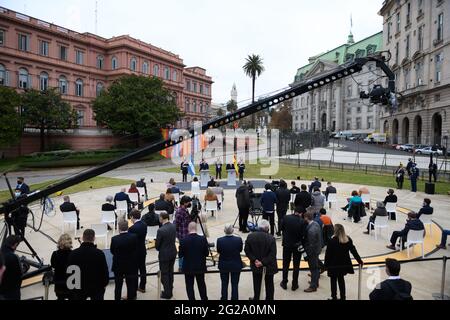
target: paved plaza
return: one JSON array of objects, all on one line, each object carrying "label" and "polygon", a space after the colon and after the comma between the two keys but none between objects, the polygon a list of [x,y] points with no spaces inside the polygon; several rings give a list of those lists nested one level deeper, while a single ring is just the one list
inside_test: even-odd
[{"label": "paved plaza", "polygon": [[[334,223],[344,224],[347,232],[354,241],[357,249],[366,262],[384,261],[386,255],[402,260],[408,259],[406,252],[393,252],[386,248],[391,232],[402,228],[405,222],[406,215],[399,211],[397,223],[390,221],[389,232],[383,231],[377,241],[371,236],[364,235],[368,217],[364,218],[361,223],[355,224],[342,219],[347,215],[339,208],[346,204],[346,199],[353,189],[358,189],[360,185],[336,184],[338,191],[338,203],[328,212]],[[412,295],[416,299],[433,299],[432,294],[441,291],[442,261],[429,262],[404,264],[402,268],[402,276],[411,282],[413,287]],[[120,190],[120,186],[77,193],[71,196],[71,200],[81,209],[81,223],[85,229],[100,221],[100,207],[107,195],[113,195]],[[435,223],[432,235],[428,231],[425,249],[426,257],[440,257],[450,254],[448,250],[434,250],[440,239],[439,227],[450,228],[450,197],[439,195],[430,196],[435,211],[433,219]],[[324,273],[321,277],[320,288],[316,293],[308,294],[303,292],[308,282],[307,271],[301,271],[300,276],[300,290],[292,292],[289,284],[287,292],[278,287],[281,280],[281,271],[275,277],[275,299],[314,299],[321,300],[329,298],[330,294],[329,278]],[[234,190],[225,190],[224,209],[215,217],[209,217],[207,225],[210,235],[209,241],[214,242],[219,237],[223,236],[223,226],[227,223],[234,223],[237,213]],[[178,181],[182,180],[180,175],[158,172],[153,168],[147,168],[133,174],[119,175],[124,171],[118,171],[116,178],[137,179],[144,176],[148,182],[152,178],[154,183],[148,185],[149,198],[156,198],[164,189],[169,178],[173,177]],[[372,267],[362,271],[361,299],[366,299],[375,284],[386,278],[384,268]],[[44,261],[48,263],[55,244],[42,234],[27,230],[27,237]],[[413,194],[405,190],[397,192],[400,210],[418,210],[421,206],[425,194],[421,193]],[[41,231],[55,240],[61,235],[62,216],[58,210],[54,217],[45,216]],[[206,277],[209,299],[220,299],[220,278],[218,274],[208,274]],[[240,299],[247,300],[253,294],[251,273],[242,273],[240,284]],[[157,277],[149,277],[146,293],[137,295],[139,300],[157,299]],[[358,277],[357,269],[355,275],[347,275],[347,299],[357,299]],[[44,286],[39,283],[23,288],[22,293],[24,299],[44,296]],[[182,300],[187,298],[184,283],[184,277],[179,275],[175,277],[174,299]],[[147,257],[147,272],[158,272],[157,255],[155,249],[149,249]],[[372,200],[383,200],[386,194],[386,188],[370,187]],[[105,299],[113,299],[114,285],[112,281],[106,291]],[[277,240],[277,257],[281,262],[281,240]],[[105,244],[103,238],[97,241],[98,248],[105,249]],[[415,247],[411,257],[420,256],[420,249]],[[446,293],[450,294],[450,281],[446,281],[445,288]],[[54,200],[58,207],[62,200],[61,196]],[[54,299],[53,287],[51,288],[49,299]],[[297,181],[297,183],[309,183],[309,181]],[[238,236],[246,237],[235,230]],[[209,270],[218,270],[214,266]],[[184,190],[188,195],[191,190]],[[74,241],[76,248],[79,242]],[[108,243],[112,235],[110,231]],[[301,267],[306,267],[305,261]],[[22,245],[19,249],[26,249]],[[260,188],[257,192],[263,192]]]}]

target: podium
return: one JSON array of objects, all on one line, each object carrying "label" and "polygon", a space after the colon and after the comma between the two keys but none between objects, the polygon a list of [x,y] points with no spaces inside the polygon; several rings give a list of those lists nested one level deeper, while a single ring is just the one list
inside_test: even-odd
[{"label": "podium", "polygon": [[227,186],[236,186],[236,173],[235,169],[229,169],[228,171],[227,169],[228,175],[227,182]]},{"label": "podium", "polygon": [[200,183],[201,187],[207,187],[209,180],[209,170],[201,170],[200,173]]}]

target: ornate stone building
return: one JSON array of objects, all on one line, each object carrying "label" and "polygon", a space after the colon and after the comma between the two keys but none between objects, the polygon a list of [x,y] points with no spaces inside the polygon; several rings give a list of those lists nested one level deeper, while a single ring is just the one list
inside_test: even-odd
[{"label": "ornate stone building", "polygon": [[383,35],[383,42],[384,50],[389,50],[392,55],[390,66],[396,74],[396,86],[401,98],[399,108],[392,116],[386,113],[382,115],[382,129],[389,134],[391,143],[437,144],[446,146],[450,128],[450,0],[389,0],[384,2],[379,14],[384,18]]}]

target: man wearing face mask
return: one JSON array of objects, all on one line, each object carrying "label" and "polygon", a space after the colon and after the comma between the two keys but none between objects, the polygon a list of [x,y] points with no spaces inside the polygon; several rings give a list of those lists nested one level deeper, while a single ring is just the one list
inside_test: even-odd
[{"label": "man wearing face mask", "polygon": [[[24,182],[24,178],[22,177],[18,177],[17,180],[17,185],[15,189],[16,191],[19,190],[21,195],[24,194],[26,195],[30,193],[30,189],[28,185]],[[17,199],[17,196],[16,197]]]},{"label": "man wearing face mask", "polygon": [[[21,205],[19,208],[12,213],[12,219],[14,231],[15,234],[24,237],[25,233],[25,230],[28,218],[28,215],[30,211],[28,207],[25,205]],[[26,197],[26,194],[21,193],[21,189],[17,189],[16,191],[15,189],[15,196],[17,200]]]},{"label": "man wearing face mask", "polygon": [[[188,227],[190,222],[191,222],[191,218],[189,213],[188,208],[191,208],[192,204],[192,198],[187,196],[183,196],[180,201],[180,205],[176,211],[175,216],[176,237],[180,243],[189,233]],[[179,267],[181,271],[182,269],[183,260],[181,257],[179,260]]]}]

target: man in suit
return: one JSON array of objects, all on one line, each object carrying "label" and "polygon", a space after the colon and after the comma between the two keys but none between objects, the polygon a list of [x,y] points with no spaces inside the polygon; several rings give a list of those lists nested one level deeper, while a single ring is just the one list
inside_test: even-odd
[{"label": "man in suit", "polygon": [[5,241],[1,250],[1,254],[3,255],[4,263],[4,267],[0,266],[0,271],[3,275],[3,282],[0,274],[0,295],[6,300],[20,300],[21,298],[22,272],[18,256],[14,253],[22,240],[21,236],[17,235],[11,235],[5,239]]},{"label": "man in suit", "polygon": [[92,300],[104,300],[105,287],[108,285],[109,279],[109,272],[106,258],[103,252],[96,247],[95,242],[95,231],[91,229],[86,229],[83,234],[82,239],[82,243],[80,247],[72,251],[67,262],[69,266],[78,266],[81,278],[81,289],[73,289],[73,299],[78,300],[85,300],[89,298]]},{"label": "man in suit", "polygon": [[205,170],[209,170],[209,164],[204,160],[206,159],[202,159],[199,166],[200,171]]},{"label": "man in suit", "polygon": [[15,189],[16,190],[20,190],[22,195],[26,195],[30,193],[30,189],[28,185],[24,182],[24,178],[22,177],[18,177],[17,180],[17,185]]},{"label": "man in suit", "polygon": [[243,248],[243,243],[241,238],[233,235],[234,229],[231,224],[227,224],[224,229],[225,237],[219,238],[217,241],[217,251],[219,254],[219,262],[218,267],[220,271],[220,275],[222,284],[221,289],[221,300],[228,300],[228,284],[231,277],[231,285],[232,289],[231,300],[239,300],[238,289],[241,270],[243,266],[240,254]]},{"label": "man in suit", "polygon": [[161,294],[161,299],[171,299],[173,295],[174,269],[175,260],[176,260],[177,251],[175,243],[176,239],[176,228],[170,221],[169,214],[165,213],[162,213],[159,218],[162,225],[157,232],[155,247],[158,252],[159,267],[161,272],[161,280],[164,290]]},{"label": "man in suit", "polygon": [[246,168],[245,163],[242,158],[241,158],[238,164],[239,181],[243,181],[244,179],[244,175]]},{"label": "man in suit", "polygon": [[217,186],[216,185],[216,181],[215,183],[214,177],[211,177],[210,181],[207,183],[207,187],[210,188]]},{"label": "man in suit", "polygon": [[287,184],[284,180],[280,180],[280,186],[275,192],[277,200],[277,207],[276,207],[278,219],[278,229],[277,236],[281,236],[282,231],[281,228],[283,220],[286,215],[289,206],[291,194],[289,190],[287,188]]},{"label": "man in suit", "polygon": [[[327,185],[327,189],[326,187],[325,193],[326,201],[328,201],[328,195],[331,194],[335,194],[337,193],[337,189],[333,186],[331,182],[328,182]],[[330,201],[329,206],[330,210],[331,209],[331,205],[332,205]]]},{"label": "man in suit", "polygon": [[60,205],[60,211],[63,212],[76,212],[77,218],[77,230],[80,230],[80,221],[79,217],[80,211],[75,205],[74,203],[70,202],[70,197],[68,196],[64,196],[63,200],[64,200],[63,204]]},{"label": "man in suit", "polygon": [[315,188],[319,188],[320,191],[321,186],[322,186],[320,181],[318,177],[315,177],[314,180],[309,187],[309,193],[312,193],[313,192]]},{"label": "man in suit", "polygon": [[311,274],[311,279],[309,288],[305,289],[304,292],[309,293],[316,292],[319,285],[319,279],[320,275],[319,266],[319,256],[322,250],[322,231],[318,223],[314,219],[314,215],[310,209],[308,212],[304,214],[304,219],[307,224],[306,231],[306,239],[305,250],[309,267]]},{"label": "man in suit", "polygon": [[251,204],[250,201],[250,195],[248,186],[246,181],[244,181],[242,185],[236,190],[236,195],[235,193],[237,204],[237,205],[239,212],[239,231],[243,233],[248,233],[247,226],[248,217]]},{"label": "man in suit", "polygon": [[173,214],[174,212],[174,208],[173,204],[165,200],[165,194],[163,193],[161,193],[159,199],[155,201],[154,208],[155,206],[155,211],[165,211],[169,214]]},{"label": "man in suit", "polygon": [[145,293],[146,281],[146,272],[147,274],[146,265],[146,257],[147,251],[146,244],[147,226],[141,219],[141,214],[139,210],[133,209],[130,214],[133,225],[129,230],[129,233],[137,235],[137,256],[138,266],[140,277],[140,282],[139,286],[137,290],[142,293]]},{"label": "man in suit", "polygon": [[296,182],[294,181],[291,182],[291,186],[290,193],[292,194],[296,194],[300,193],[300,187],[299,189],[296,185]]},{"label": "man in suit", "polygon": [[420,216],[423,215],[432,215],[434,211],[433,207],[431,207],[431,201],[429,198],[425,198],[427,199],[424,199],[423,206],[419,211],[417,215],[417,218],[420,219]]},{"label": "man in suit", "polygon": [[[270,223],[266,220],[261,220],[259,224],[259,231],[251,233],[248,237],[246,241],[244,250],[246,255],[250,260],[253,279],[254,297],[249,299],[257,301],[260,300],[262,281],[265,281],[266,299],[270,301],[274,299],[274,276],[278,271],[277,261],[276,257],[277,251],[275,238],[269,234]],[[263,279],[263,269],[266,268],[266,272],[265,279]]]},{"label": "man in suit", "polygon": [[208,300],[207,294],[207,290],[205,282],[206,262],[206,258],[209,254],[209,250],[208,243],[205,237],[197,234],[197,225],[195,222],[191,222],[188,227],[189,234],[181,240],[179,248],[179,257],[183,259],[183,271],[185,274],[185,282],[187,294],[189,300],[195,300],[194,284],[194,280],[196,280],[201,299],[204,300]]},{"label": "man in suit", "polygon": [[400,264],[397,260],[388,258],[386,260],[386,272],[389,277],[384,281],[377,285],[375,289],[371,292],[369,296],[370,300],[412,300],[411,293],[412,288],[411,283],[407,281],[400,278],[400,272],[401,268]]},{"label": "man in suit", "polygon": [[407,236],[410,230],[414,230],[418,231],[423,230],[424,234],[424,238],[425,236],[425,232],[426,232],[423,224],[422,221],[417,218],[417,214],[413,212],[409,212],[411,213],[408,213],[408,218],[405,226],[403,230],[399,231],[394,231],[392,234],[390,241],[391,243],[387,247],[387,248],[392,250],[396,250],[396,245],[398,238],[402,238],[402,245],[403,247],[407,239]]},{"label": "man in suit", "polygon": [[145,194],[145,199],[149,198],[148,197],[147,186],[145,182],[145,178],[143,177],[138,181],[136,183],[136,187],[139,188],[144,188]]},{"label": "man in suit", "polygon": [[307,209],[311,206],[312,200],[311,194],[307,191],[307,187],[304,183],[301,186],[301,191],[296,195],[294,203],[295,209],[295,210],[300,212],[301,213],[305,213]]},{"label": "man in suit", "polygon": [[180,165],[180,169],[182,173],[182,182],[187,182],[187,179],[189,164],[185,157]]},{"label": "man in suit", "polygon": [[290,215],[285,216],[281,225],[281,229],[283,233],[282,245],[283,247],[283,279],[280,285],[284,290],[287,290],[288,276],[291,260],[293,258],[293,270],[292,291],[296,291],[299,287],[298,282],[301,254],[298,250],[299,246],[302,244],[305,234],[306,228],[306,224],[299,212],[295,211],[295,213]]},{"label": "man in suit", "polygon": [[219,158],[215,163],[216,179],[222,179],[222,166],[223,166],[221,161]]},{"label": "man in suit", "polygon": [[276,194],[272,191],[272,187],[269,183],[265,185],[265,190],[261,197],[261,204],[263,211],[263,219],[270,221],[270,229],[271,235],[274,235],[275,225],[275,219],[274,215],[275,209],[275,205],[277,202],[277,198]]},{"label": "man in suit", "polygon": [[127,300],[135,300],[137,296],[138,269],[137,256],[137,243],[138,239],[136,235],[128,232],[128,221],[122,219],[118,224],[120,234],[113,237],[112,236],[110,249],[113,256],[112,271],[114,272],[115,280],[115,300],[120,302],[123,283],[124,278],[125,278],[127,289]]},{"label": "man in suit", "polygon": [[122,188],[120,192],[115,194],[114,201],[115,206],[117,209],[117,201],[126,201],[128,206],[127,207],[127,214],[129,214],[131,209],[133,205],[133,203],[130,199],[128,194],[126,192],[126,188]]},{"label": "man in suit", "polygon": [[418,180],[420,175],[420,171],[416,164],[414,163],[411,168],[410,180],[411,182],[411,191],[414,193],[418,192],[417,191],[417,180]]}]

